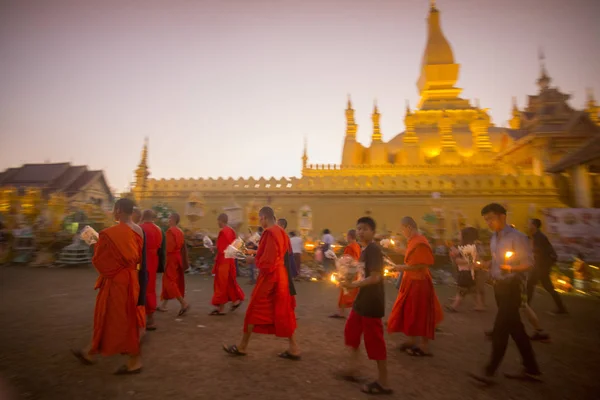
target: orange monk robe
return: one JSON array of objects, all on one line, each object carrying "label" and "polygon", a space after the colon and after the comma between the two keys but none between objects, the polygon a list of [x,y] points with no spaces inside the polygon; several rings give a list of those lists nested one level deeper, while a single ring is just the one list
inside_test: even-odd
[{"label": "orange monk robe", "polygon": [[280,227],[275,225],[263,231],[256,256],[256,265],[260,272],[247,309],[244,322],[244,329],[246,333],[249,325],[254,325],[253,333],[273,334],[279,337],[291,337],[296,328],[296,320],[294,311],[295,305],[295,299],[290,293],[289,279],[284,259],[287,255],[289,250],[286,238],[288,234]]},{"label": "orange monk robe", "polygon": [[100,275],[97,280],[95,288],[99,290],[96,300],[92,344],[90,354],[101,354],[106,356],[116,354],[139,354],[139,330],[145,323],[139,319],[144,315],[138,311],[138,298],[140,291],[138,272],[137,268],[143,258],[143,238],[126,224],[118,224],[100,232],[98,241],[96,245],[92,262]]},{"label": "orange monk robe", "polygon": [[[388,332],[400,332],[412,337],[422,337],[433,339],[436,327],[443,318],[443,313],[433,285],[432,278],[428,268],[410,271],[404,271],[399,292],[388,321]],[[432,250],[426,238],[421,235],[416,235],[409,240],[405,257],[405,264],[409,266],[418,265],[425,265],[430,266],[434,264],[434,258]]]},{"label": "orange monk robe", "polygon": [[189,266],[188,262],[187,249],[185,245],[185,239],[182,231],[177,227],[170,227],[166,233],[166,265],[162,280],[162,288],[161,299],[166,300],[184,297],[185,293],[185,277],[184,272]]},{"label": "orange monk robe", "polygon": [[236,275],[236,270],[235,259],[225,259],[224,252],[231,243],[235,240],[237,235],[231,227],[227,226],[221,229],[218,235],[216,246],[217,253],[213,270],[214,276],[214,291],[211,303],[215,306],[219,306],[231,302],[243,301],[245,297],[244,293],[237,282]]},{"label": "orange monk robe", "polygon": [[[340,293],[338,301],[338,308],[350,308],[353,304],[356,297],[358,293],[359,288],[349,289],[346,294],[343,289],[340,289]],[[356,242],[352,242],[347,245],[344,250],[344,255],[349,255],[358,261],[361,255],[361,249],[360,245]]]},{"label": "orange monk robe", "polygon": [[159,266],[159,251],[161,250],[162,238],[162,230],[152,222],[146,222],[140,225],[145,234],[146,246],[146,264],[148,276],[145,309],[146,314],[152,314],[155,312],[157,304],[156,281],[157,273]]}]

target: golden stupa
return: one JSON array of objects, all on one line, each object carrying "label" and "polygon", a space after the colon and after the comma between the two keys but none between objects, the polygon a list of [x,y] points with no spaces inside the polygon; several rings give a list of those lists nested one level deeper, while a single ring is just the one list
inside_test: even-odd
[{"label": "golden stupa", "polygon": [[[452,49],[441,28],[441,13],[433,2],[429,10],[427,40],[417,85],[421,98],[415,109],[406,106],[405,130],[387,142],[382,141],[379,110],[376,104],[373,111],[371,143],[367,146],[356,141],[357,127],[350,97],[345,112],[347,125],[344,139],[341,164],[309,165],[306,144],[303,152],[301,177],[285,179],[265,178],[253,179],[149,179],[146,144],[137,170],[133,194],[144,207],[164,203],[183,213],[192,192],[201,194],[205,202],[205,216],[202,221],[203,228],[213,228],[218,214],[236,203],[248,214],[252,204],[272,205],[278,216],[289,220],[289,230],[299,230],[308,224],[315,235],[326,227],[338,234],[352,226],[358,217],[368,215],[374,217],[381,230],[395,232],[402,216],[411,215],[441,239],[450,237],[464,225],[481,225],[480,208],[493,200],[506,205],[512,222],[522,227],[530,217],[542,217],[544,207],[592,207],[600,203],[600,178],[588,166],[571,162],[569,168],[550,175],[546,170],[558,167],[566,155],[599,135],[598,108],[590,92],[587,110],[576,111],[567,104],[569,97],[550,85],[551,81],[542,58],[538,95],[530,96],[526,109],[519,110],[515,101],[509,129],[492,125],[487,109],[460,97],[461,89],[456,87],[461,64],[456,63]],[[302,220],[310,209],[311,221]]]}]

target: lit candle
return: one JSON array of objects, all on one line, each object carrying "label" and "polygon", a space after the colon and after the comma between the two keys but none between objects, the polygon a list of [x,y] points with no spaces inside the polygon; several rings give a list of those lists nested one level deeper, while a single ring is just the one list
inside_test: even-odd
[{"label": "lit candle", "polygon": [[514,253],[511,251],[507,251],[505,254],[505,263],[503,264],[508,265],[508,260],[512,257]]}]

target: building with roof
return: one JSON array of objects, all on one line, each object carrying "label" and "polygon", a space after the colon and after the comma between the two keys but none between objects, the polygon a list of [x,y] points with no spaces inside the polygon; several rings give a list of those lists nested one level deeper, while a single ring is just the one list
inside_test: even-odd
[{"label": "building with roof", "polygon": [[452,47],[442,31],[440,11],[432,1],[427,21],[427,37],[417,82],[420,99],[414,110],[407,103],[404,130],[385,143],[382,138],[381,115],[377,103],[373,109],[371,143],[365,144],[357,142],[358,127],[350,97],[345,112],[346,128],[342,138],[342,155],[340,164],[310,165],[306,145],[301,158],[301,178],[197,179],[153,179],[149,177],[147,143],[144,147],[140,164],[135,172],[136,180],[132,191],[139,201],[149,206],[159,203],[167,204],[185,216],[189,205],[201,203],[207,210],[200,227],[213,227],[218,213],[236,206],[246,211],[246,216],[255,215],[257,205],[271,204],[278,216],[288,219],[290,229],[296,230],[310,214],[314,221],[314,232],[326,228],[339,232],[352,226],[356,218],[369,214],[377,221],[381,230],[396,230],[402,217],[408,214],[421,221],[436,221],[437,226],[430,228],[446,238],[465,225],[481,225],[480,207],[490,202],[499,202],[507,206],[512,222],[522,227],[528,218],[542,217],[545,208],[599,205],[600,177],[587,165],[580,165],[584,150],[599,133],[598,109],[591,93],[586,110],[575,110],[568,103],[569,97],[552,85],[542,56],[540,62],[539,93],[528,97],[527,107],[523,110],[514,105],[509,128],[494,126],[487,109],[480,107],[479,102],[461,98],[461,89],[456,86],[461,65],[455,60]]},{"label": "building with roof", "polygon": [[65,195],[70,206],[78,206],[84,204],[95,204],[105,208],[112,207],[114,197],[101,170],[90,170],[85,166],[74,166],[69,163],[45,163],[41,164],[25,164],[20,167],[10,168],[0,173],[0,189],[14,188],[21,197],[27,190],[34,189],[39,190],[43,198],[48,199],[51,194],[59,193]]}]

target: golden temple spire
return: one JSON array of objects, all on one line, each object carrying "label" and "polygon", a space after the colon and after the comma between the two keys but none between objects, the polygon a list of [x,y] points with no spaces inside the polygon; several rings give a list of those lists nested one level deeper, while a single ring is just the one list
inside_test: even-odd
[{"label": "golden temple spire", "polygon": [[599,114],[600,108],[597,104],[595,100],[592,88],[589,88],[586,90],[587,94],[587,105],[586,110],[589,116],[589,117],[594,123],[598,125],[600,122],[600,118]]},{"label": "golden temple spire", "polygon": [[355,122],[354,113],[354,109],[352,108],[352,104],[350,94],[348,94],[347,107],[345,112],[346,116],[346,121],[347,125],[346,130],[346,137],[355,138],[356,136],[358,126]]},{"label": "golden temple spire", "polygon": [[512,101],[512,105],[511,118],[509,121],[509,125],[511,129],[520,129],[521,125],[521,113],[519,109],[518,110],[517,98],[513,96]]},{"label": "golden temple spire", "polygon": [[307,168],[308,157],[307,152],[307,139],[305,135],[304,140],[304,146],[302,160],[302,164],[303,170]]},{"label": "golden temple spire", "polygon": [[406,100],[406,113],[404,121],[406,129],[403,138],[403,142],[407,144],[416,144],[418,141],[415,131],[415,117],[410,108],[409,100]]},{"label": "golden temple spire", "polygon": [[372,116],[373,125],[373,129],[372,140],[373,142],[382,140],[382,137],[380,129],[380,114],[378,110],[377,101],[375,98],[374,104],[374,108]]},{"label": "golden temple spire", "polygon": [[454,86],[458,79],[459,65],[455,63],[454,57],[452,49],[441,28],[440,17],[440,11],[437,9],[435,1],[432,1],[427,21],[428,23],[428,32],[426,44],[422,60],[420,76],[417,85],[421,99],[417,108],[423,108],[424,103],[429,99],[435,100],[432,104],[439,104],[441,99],[444,103],[456,101],[460,101],[459,95],[462,90]]},{"label": "golden temple spire", "polygon": [[141,155],[141,159],[139,164],[135,172],[135,187],[134,192],[138,200],[144,197],[147,189],[147,181],[150,174],[148,167],[148,137],[146,137],[144,143]]}]

